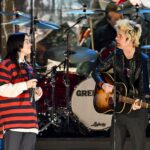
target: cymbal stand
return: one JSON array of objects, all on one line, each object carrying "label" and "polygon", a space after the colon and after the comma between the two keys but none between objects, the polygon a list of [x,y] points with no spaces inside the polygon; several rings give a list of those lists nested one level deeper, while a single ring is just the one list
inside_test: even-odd
[{"label": "cymbal stand", "polygon": [[113,63],[114,77],[114,88],[113,103],[114,106],[113,117],[112,121],[113,125],[113,150],[116,150],[116,137],[117,139],[116,134],[116,125],[117,121],[116,114],[116,109],[117,105],[116,100],[117,97],[116,96],[117,92],[116,94],[117,90],[116,92],[117,88],[116,90],[116,67],[115,69],[116,65],[116,48],[117,48],[115,44],[114,57]]},{"label": "cymbal stand", "polygon": [[35,48],[36,50],[35,46],[36,48],[35,43],[35,33],[36,29],[35,25],[34,12],[34,0],[31,0],[30,2],[31,8],[30,12],[31,16],[31,22],[30,27],[31,25],[30,29],[31,39],[32,46],[31,47],[31,63],[33,67],[33,69],[35,69],[36,61],[36,52]]},{"label": "cymbal stand", "polygon": [[69,57],[72,53],[71,48],[70,50],[69,39],[69,35],[70,31],[75,25],[79,24],[82,20],[83,19],[87,18],[86,17],[86,15],[84,16],[82,16],[77,19],[75,23],[76,24],[74,24],[70,27],[66,29],[64,33],[68,34],[67,35],[67,50],[65,54],[64,53],[65,57],[65,65],[66,69],[65,74],[63,79],[65,87],[66,87],[66,94],[65,92],[66,96],[65,94],[66,106],[66,112],[65,114],[67,118],[67,125],[69,126],[70,108],[70,102],[69,104],[70,100],[70,82],[68,74],[69,76]]},{"label": "cymbal stand", "polygon": [[57,122],[58,118],[56,113],[56,109],[55,96],[55,89],[56,81],[55,77],[57,72],[57,66],[53,66],[55,67],[52,67],[50,80],[50,84],[52,88],[51,91],[51,96],[52,104],[52,108],[51,108],[49,103],[48,107],[47,111],[48,109],[48,115],[51,116],[51,121],[50,119],[51,123],[52,124],[56,126],[60,126],[58,124],[58,120]]},{"label": "cymbal stand", "polygon": [[[32,46],[31,44],[31,55],[30,56],[31,60],[31,64],[33,68],[34,72],[35,70],[35,66],[36,62],[35,64],[36,60],[35,47],[35,29],[34,16],[33,18],[34,14],[34,0],[31,0],[30,3],[31,8],[30,9],[31,22],[30,27],[31,42]],[[33,88],[31,92],[31,98],[32,102],[36,109],[35,101],[35,99],[34,92],[35,94],[35,89]]]},{"label": "cymbal stand", "polygon": [[51,91],[52,109],[50,103],[51,102],[46,100],[44,103],[46,103],[46,108],[47,110],[46,115],[48,118],[48,120],[40,130],[41,134],[44,130],[48,130],[47,129],[51,124],[57,127],[59,127],[61,123],[61,120],[59,119],[57,114],[56,111],[55,95],[55,88],[56,82],[55,78],[57,73],[57,68],[60,68],[62,64],[63,65],[66,62],[62,61],[58,66],[53,66],[52,68],[43,78],[47,77],[50,73],[51,74],[50,79],[50,84],[52,88]]}]

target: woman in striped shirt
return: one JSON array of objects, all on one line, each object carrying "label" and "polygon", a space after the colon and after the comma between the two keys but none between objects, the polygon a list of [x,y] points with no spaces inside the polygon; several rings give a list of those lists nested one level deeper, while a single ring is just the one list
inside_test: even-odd
[{"label": "woman in striped shirt", "polygon": [[33,150],[35,146],[36,136],[38,133],[38,129],[37,116],[35,104],[35,100],[39,99],[42,95],[42,90],[40,87],[36,87],[37,79],[35,79],[32,67],[28,64],[25,59],[27,55],[30,55],[31,51],[31,45],[29,37],[26,33],[17,32],[19,33],[14,33],[9,36],[7,43],[7,54],[4,60],[0,64],[0,135],[4,140],[4,150]]}]

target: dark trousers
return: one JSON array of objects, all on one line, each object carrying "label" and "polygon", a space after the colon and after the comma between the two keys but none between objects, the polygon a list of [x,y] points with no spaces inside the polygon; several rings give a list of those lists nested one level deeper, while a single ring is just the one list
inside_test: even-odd
[{"label": "dark trousers", "polygon": [[[111,130],[112,134],[112,150],[123,150],[125,142],[127,135],[129,135],[131,141],[132,149],[133,150],[144,150],[145,145],[146,129],[148,122],[148,117],[147,112],[143,112],[145,111],[141,112],[141,113],[139,112],[134,114],[128,115],[124,114],[120,114],[116,115],[115,131],[114,128],[114,122],[113,122]],[[114,134],[114,130],[115,132],[115,137]],[[114,145],[115,143],[115,147]],[[113,119],[114,121],[114,118]]]},{"label": "dark trousers", "polygon": [[35,149],[36,135],[35,133],[29,133],[17,132],[8,130],[4,135],[4,150],[33,150]]}]

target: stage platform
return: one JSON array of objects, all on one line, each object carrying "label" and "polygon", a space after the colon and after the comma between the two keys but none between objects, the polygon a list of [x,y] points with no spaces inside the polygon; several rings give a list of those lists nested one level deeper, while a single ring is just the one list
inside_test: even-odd
[{"label": "stage platform", "polygon": [[[87,138],[83,137],[81,138],[39,138],[37,139],[36,150],[111,150],[111,146],[112,146],[110,142],[110,138],[104,138],[100,137],[92,138]],[[150,138],[146,138],[146,148],[142,150],[149,150],[150,148]],[[125,149],[123,150],[131,150],[129,138],[128,138],[126,142]]]}]

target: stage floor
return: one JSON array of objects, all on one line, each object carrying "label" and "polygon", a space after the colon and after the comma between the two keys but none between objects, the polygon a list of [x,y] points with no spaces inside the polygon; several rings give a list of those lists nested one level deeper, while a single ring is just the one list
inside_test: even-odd
[{"label": "stage floor", "polygon": [[[66,126],[62,126],[61,128],[57,128],[53,126],[50,126],[40,134],[39,135],[37,139],[36,149],[34,150],[111,150],[112,144],[111,146],[110,129],[106,130],[96,131],[90,131],[84,128],[81,128],[81,126],[73,126],[74,124],[73,122],[72,127],[71,125],[68,129]],[[144,150],[149,150],[150,148],[150,124],[149,124],[146,131],[146,146]],[[130,138],[128,137],[125,145],[125,149],[123,150],[133,150],[131,147]]]},{"label": "stage floor", "polygon": [[[39,138],[37,139],[36,150],[111,150],[110,138],[104,138],[100,137],[92,138],[87,138],[84,137],[80,138]],[[130,143],[129,139],[128,138],[126,142],[125,149],[123,150],[131,150]],[[146,146],[145,150],[149,150],[150,146],[150,138],[146,138]]]}]

